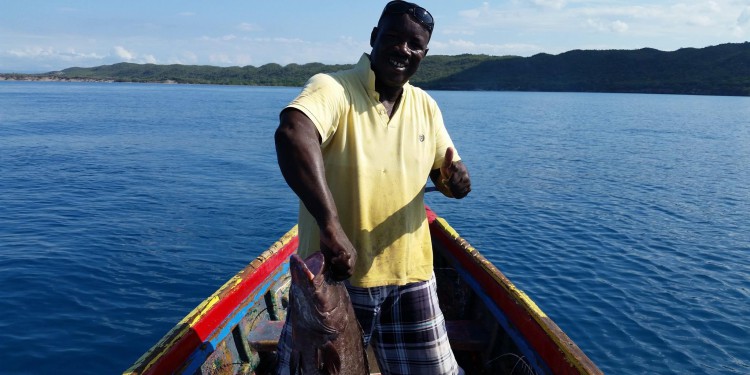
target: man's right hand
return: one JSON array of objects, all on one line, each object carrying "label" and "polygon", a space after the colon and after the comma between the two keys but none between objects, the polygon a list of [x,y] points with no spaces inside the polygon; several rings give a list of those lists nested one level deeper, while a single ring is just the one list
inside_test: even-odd
[{"label": "man's right hand", "polygon": [[320,235],[320,241],[321,251],[325,257],[326,263],[329,264],[329,274],[332,279],[338,281],[342,281],[352,276],[354,270],[354,266],[357,258],[357,253],[350,241],[341,228],[331,230],[321,230]]}]

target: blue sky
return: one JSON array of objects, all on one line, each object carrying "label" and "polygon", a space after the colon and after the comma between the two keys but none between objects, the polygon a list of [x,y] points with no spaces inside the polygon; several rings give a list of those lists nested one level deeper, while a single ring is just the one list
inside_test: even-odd
[{"label": "blue sky", "polygon": [[[96,1],[72,0],[49,1],[35,0],[9,1],[0,6],[0,72],[46,72],[74,66],[89,67],[120,62],[233,66],[319,62],[328,63],[354,63],[363,52],[369,52],[369,35],[386,1],[323,0],[319,1],[162,0]],[[575,0],[512,0],[508,1],[420,1],[436,18],[436,27],[430,46],[430,55],[476,54],[529,56],[542,52],[556,54],[575,49],[634,49],[649,47],[669,51],[685,47],[699,47],[750,40],[750,0],[681,1],[677,0],[627,1]]]}]

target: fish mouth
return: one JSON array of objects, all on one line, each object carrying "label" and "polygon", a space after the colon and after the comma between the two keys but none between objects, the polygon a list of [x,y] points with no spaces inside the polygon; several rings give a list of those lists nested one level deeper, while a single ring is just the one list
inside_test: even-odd
[{"label": "fish mouth", "polygon": [[292,254],[290,258],[290,271],[293,281],[300,282],[312,282],[317,275],[321,274],[324,264],[324,255],[320,252],[316,252],[309,256],[303,260],[298,254]]}]

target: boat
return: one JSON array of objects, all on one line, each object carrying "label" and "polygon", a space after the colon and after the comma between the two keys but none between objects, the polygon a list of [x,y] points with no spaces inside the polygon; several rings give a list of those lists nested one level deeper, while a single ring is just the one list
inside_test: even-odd
[{"label": "boat", "polygon": [[[467,374],[603,374],[600,370],[568,336],[521,290],[465,240],[442,218],[426,206],[434,253],[434,266],[440,304],[445,317],[450,342],[459,364]],[[289,256],[298,249],[297,229],[295,225],[291,230],[193,310],[127,370],[125,375],[167,374],[267,374],[273,369],[277,342],[286,314],[287,297],[290,284]],[[378,367],[372,357],[369,361],[371,367]],[[371,368],[373,375],[378,373],[378,368]]]}]

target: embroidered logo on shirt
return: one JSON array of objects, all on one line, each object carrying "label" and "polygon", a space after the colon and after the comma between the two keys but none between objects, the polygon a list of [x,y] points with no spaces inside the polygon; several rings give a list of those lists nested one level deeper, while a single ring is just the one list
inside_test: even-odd
[{"label": "embroidered logo on shirt", "polygon": [[424,142],[425,138],[424,134],[420,134],[419,137],[419,142]]}]

